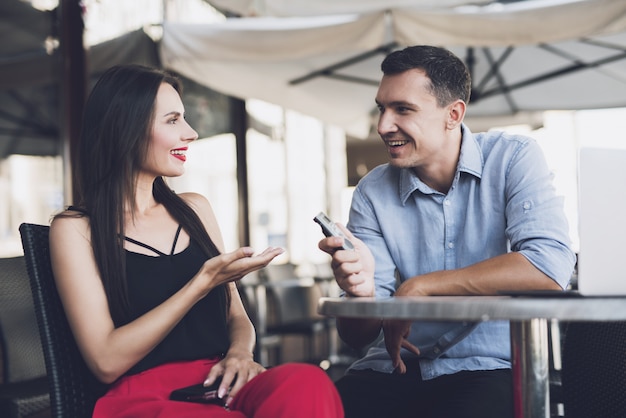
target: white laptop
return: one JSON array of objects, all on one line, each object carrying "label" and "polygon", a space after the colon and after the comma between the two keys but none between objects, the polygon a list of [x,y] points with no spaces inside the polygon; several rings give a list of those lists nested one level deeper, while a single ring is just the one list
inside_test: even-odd
[{"label": "white laptop", "polygon": [[614,295],[626,295],[626,149],[596,148],[580,148],[579,155],[578,189],[579,193],[579,232],[580,244],[578,264],[578,291],[585,296]]}]

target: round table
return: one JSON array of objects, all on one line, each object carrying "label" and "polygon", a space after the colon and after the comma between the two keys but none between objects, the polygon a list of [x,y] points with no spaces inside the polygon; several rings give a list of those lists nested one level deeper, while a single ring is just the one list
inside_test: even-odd
[{"label": "round table", "polygon": [[548,352],[547,321],[552,318],[561,321],[626,321],[626,297],[583,297],[579,295],[563,292],[537,292],[513,296],[439,296],[417,297],[363,298],[321,298],[318,305],[318,312],[323,315],[339,317],[424,320],[448,320],[471,321],[510,320],[510,330],[514,401],[516,418],[550,417],[549,399]]}]

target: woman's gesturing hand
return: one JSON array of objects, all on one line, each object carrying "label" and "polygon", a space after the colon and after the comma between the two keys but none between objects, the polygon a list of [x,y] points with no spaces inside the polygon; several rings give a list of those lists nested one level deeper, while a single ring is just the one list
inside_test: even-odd
[{"label": "woman's gesturing hand", "polygon": [[207,291],[219,285],[240,279],[250,272],[257,270],[266,266],[277,256],[283,253],[285,249],[279,248],[269,247],[259,254],[255,255],[253,249],[249,247],[242,247],[232,252],[222,254],[206,261],[193,279],[198,280],[203,284]]}]

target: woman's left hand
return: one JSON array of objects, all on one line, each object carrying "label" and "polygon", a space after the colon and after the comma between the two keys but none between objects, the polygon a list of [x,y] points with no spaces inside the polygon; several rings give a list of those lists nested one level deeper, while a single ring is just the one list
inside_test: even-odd
[{"label": "woman's left hand", "polygon": [[224,359],[213,366],[209,373],[205,382],[207,386],[213,383],[219,376],[223,376],[222,381],[218,390],[218,396],[222,398],[226,397],[226,407],[230,403],[244,385],[253,378],[266,370],[262,365],[254,361],[251,352],[229,350]]}]

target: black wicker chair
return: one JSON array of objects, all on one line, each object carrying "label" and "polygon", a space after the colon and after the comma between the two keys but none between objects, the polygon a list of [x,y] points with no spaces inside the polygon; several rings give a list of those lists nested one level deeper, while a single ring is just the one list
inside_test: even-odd
[{"label": "black wicker chair", "polygon": [[61,417],[84,418],[91,417],[95,401],[103,394],[106,387],[95,379],[83,360],[74,339],[56,289],[51,266],[48,240],[49,226],[24,223],[19,227],[27,269],[31,283],[31,288],[48,377],[52,417]]},{"label": "black wicker chair", "polygon": [[626,322],[572,322],[567,325],[563,350],[562,387],[565,414],[565,418],[621,418],[626,417]]},{"label": "black wicker chair", "polygon": [[0,258],[0,349],[2,361],[0,391],[0,416],[7,418],[21,418],[46,415],[49,411],[50,403],[44,358],[41,345],[24,257]]}]

